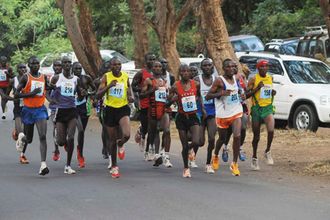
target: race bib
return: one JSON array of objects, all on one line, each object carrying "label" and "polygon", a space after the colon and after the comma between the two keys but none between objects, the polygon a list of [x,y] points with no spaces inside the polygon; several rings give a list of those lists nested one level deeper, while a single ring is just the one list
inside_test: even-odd
[{"label": "race bib", "polygon": [[197,110],[196,97],[194,96],[189,96],[185,97],[182,97],[181,103],[182,101],[183,111],[186,112],[191,112]]},{"label": "race bib", "polygon": [[6,81],[7,77],[7,75],[5,71],[4,70],[0,70],[0,81]]},{"label": "race bib", "polygon": [[164,87],[159,87],[158,90],[155,91],[155,100],[158,102],[164,102],[165,104],[167,96],[166,92],[166,88]]},{"label": "race bib", "polygon": [[214,100],[213,99],[207,100],[205,98],[208,92],[209,91],[201,91],[201,94],[203,99],[203,103],[206,104],[213,104],[214,102]]},{"label": "race bib", "polygon": [[122,83],[117,83],[115,86],[111,87],[109,91],[109,95],[114,97],[121,98],[123,97],[124,93],[124,84]]},{"label": "race bib", "polygon": [[272,86],[270,85],[265,85],[261,88],[260,93],[260,98],[263,99],[270,99],[272,95]]},{"label": "race bib", "polygon": [[74,83],[72,82],[63,82],[61,86],[61,95],[64,96],[74,96]]},{"label": "race bib", "polygon": [[44,91],[44,82],[36,81],[32,80],[31,83],[31,87],[30,92],[34,91],[34,89],[39,88],[41,88],[41,91],[35,95],[40,96],[42,96]]},{"label": "race bib", "polygon": [[236,104],[240,102],[239,95],[237,92],[235,93],[234,93],[228,96],[227,99],[227,104],[229,105]]}]

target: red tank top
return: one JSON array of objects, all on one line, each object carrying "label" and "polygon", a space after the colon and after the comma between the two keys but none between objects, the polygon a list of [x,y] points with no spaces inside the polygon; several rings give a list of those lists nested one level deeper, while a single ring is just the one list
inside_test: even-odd
[{"label": "red tank top", "polygon": [[149,100],[149,116],[158,120],[160,120],[165,113],[165,108],[166,98],[167,94],[165,81],[163,79],[163,83],[158,82],[157,79],[152,79],[153,88],[155,88],[157,86],[160,88],[150,95]]},{"label": "red tank top", "polygon": [[191,88],[187,91],[184,90],[182,85],[181,81],[176,82],[177,89],[178,93],[178,109],[179,113],[186,114],[195,114],[197,111],[197,104],[196,100],[197,90],[196,85],[194,80],[190,80],[190,82]]},{"label": "red tank top", "polygon": [[23,98],[24,106],[31,108],[36,108],[40,107],[44,105],[46,93],[45,88],[45,75],[41,74],[40,75],[38,78],[34,77],[29,73],[26,75],[28,76],[28,80],[25,87],[22,90],[23,93],[27,93],[31,92],[36,88],[41,88],[41,92],[33,97]]},{"label": "red tank top", "polygon": [[7,88],[9,86],[9,82],[8,69],[1,69],[0,67],[0,88]]},{"label": "red tank top", "polygon": [[[141,89],[143,85],[145,80],[148,78],[152,77],[152,74],[145,69],[142,69],[142,79],[140,85]],[[145,98],[140,99],[140,108],[143,109],[148,108],[149,106],[149,98],[147,97]]]}]

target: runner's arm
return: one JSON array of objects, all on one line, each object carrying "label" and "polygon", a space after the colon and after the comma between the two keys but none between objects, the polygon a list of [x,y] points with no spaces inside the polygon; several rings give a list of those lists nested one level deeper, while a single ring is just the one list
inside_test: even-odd
[{"label": "runner's arm", "polygon": [[141,91],[140,84],[142,80],[142,71],[140,71],[136,73],[133,78],[132,84],[132,88],[133,92],[137,92],[140,93]]}]

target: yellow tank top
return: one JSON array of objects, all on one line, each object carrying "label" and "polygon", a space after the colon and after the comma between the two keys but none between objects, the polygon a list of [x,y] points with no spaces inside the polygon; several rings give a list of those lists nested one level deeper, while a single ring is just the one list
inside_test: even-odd
[{"label": "yellow tank top", "polygon": [[261,77],[258,72],[255,76],[255,80],[253,89],[256,88],[260,81],[261,83],[261,80],[264,84],[264,86],[258,91],[254,94],[254,96],[255,98],[252,97],[252,101],[253,105],[256,105],[256,99],[259,106],[263,107],[272,104],[272,89],[273,87],[272,76],[271,76],[267,73],[265,77]]},{"label": "yellow tank top", "polygon": [[113,80],[117,80],[117,84],[109,89],[105,95],[105,99],[104,104],[107,106],[115,108],[120,108],[128,104],[127,95],[128,87],[127,82],[128,84],[128,74],[125,72],[121,71],[121,76],[119,77],[115,77],[112,72],[107,72],[106,75],[107,85],[109,85]]}]

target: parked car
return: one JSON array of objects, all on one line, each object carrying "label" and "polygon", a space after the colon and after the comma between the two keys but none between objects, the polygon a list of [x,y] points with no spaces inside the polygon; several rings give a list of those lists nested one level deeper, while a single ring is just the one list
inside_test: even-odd
[{"label": "parked car", "polygon": [[257,36],[253,35],[237,35],[235,36],[230,36],[230,41],[232,44],[233,48],[235,52],[256,51],[263,51],[264,49],[264,45],[260,39]]},{"label": "parked car", "polygon": [[299,38],[291,38],[287,39],[273,39],[269,42],[265,44],[265,46],[264,51],[269,52],[275,52],[280,54],[295,55],[296,53],[296,49],[298,44]]},{"label": "parked car", "polygon": [[310,57],[314,57],[317,50],[320,50],[322,54],[327,61],[330,62],[330,45],[328,33],[327,29],[325,25],[321,26],[307,27],[304,36],[300,38],[298,43],[297,48],[296,54],[300,56]]},{"label": "parked car", "polygon": [[276,108],[275,114],[276,126],[284,126],[288,125],[299,130],[307,130],[316,131],[320,125],[320,127],[330,127],[330,97],[329,93],[330,89],[330,67],[318,60],[314,59],[296,56],[264,53],[246,52],[240,52],[236,54],[241,63],[247,64],[253,74],[256,72],[256,64],[258,60],[265,59],[269,61],[269,72],[273,77],[273,87],[277,92],[274,98],[274,104]]},{"label": "parked car", "polygon": [[[68,56],[70,58],[72,62],[77,62],[78,60],[74,52],[69,52],[65,53],[61,53],[60,55],[49,54],[47,55],[41,60],[40,65],[40,72],[41,72],[49,77],[51,77],[54,73],[52,65],[55,59],[59,59],[64,56]],[[103,61],[108,61],[113,57],[118,57],[119,59],[122,63],[122,69],[130,74],[135,71],[135,66],[134,61],[132,61],[127,58],[118,52],[113,50],[100,50],[100,53]],[[84,70],[83,73],[84,75]],[[134,77],[129,77],[132,78]]]},{"label": "parked car", "polygon": [[[202,55],[197,56],[199,57],[186,57],[180,58],[180,62],[183,63],[187,64],[189,66],[194,66],[198,68],[198,74],[202,74],[201,65],[201,61],[206,58]],[[214,70],[213,74],[216,76],[218,76],[218,73],[215,67]]]}]

